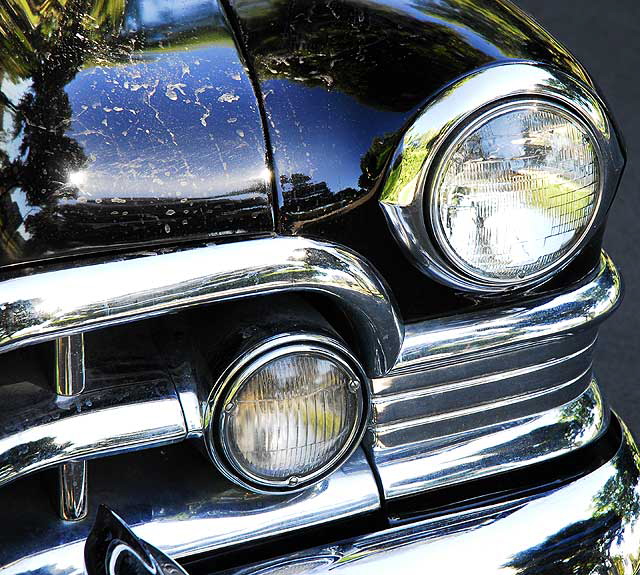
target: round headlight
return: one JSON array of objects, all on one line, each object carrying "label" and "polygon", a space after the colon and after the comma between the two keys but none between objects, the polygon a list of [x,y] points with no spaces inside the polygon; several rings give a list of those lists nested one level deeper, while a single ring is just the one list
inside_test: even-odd
[{"label": "round headlight", "polygon": [[430,225],[443,254],[464,276],[489,284],[517,284],[544,275],[574,253],[589,230],[598,210],[601,194],[600,153],[594,136],[585,123],[562,106],[544,101],[523,101],[504,104],[478,117],[453,136],[445,148],[430,182],[431,193],[427,196]]},{"label": "round headlight", "polygon": [[353,358],[336,341],[318,337],[306,342],[268,342],[233,366],[221,385],[216,389],[210,402],[211,412],[207,441],[213,460],[227,477],[255,491],[289,491],[306,487],[335,470],[355,449],[363,433],[368,402],[365,380]]}]

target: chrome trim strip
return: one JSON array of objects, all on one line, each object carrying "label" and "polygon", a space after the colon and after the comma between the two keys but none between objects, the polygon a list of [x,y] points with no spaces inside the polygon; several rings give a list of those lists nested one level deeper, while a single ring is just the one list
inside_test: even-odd
[{"label": "chrome trim strip", "polygon": [[[404,391],[376,396],[373,403],[376,416],[376,426],[378,430],[400,427],[409,419],[414,426],[419,421],[436,421],[456,417],[462,413],[471,413],[538,398],[542,398],[547,394],[553,393],[582,380],[586,375],[589,380],[592,367],[592,355],[595,339],[590,332],[589,343],[577,351],[546,360],[538,355],[545,351],[540,349],[531,351],[536,363],[522,364],[522,355],[517,357],[517,368],[508,367],[505,371],[495,371],[495,366],[487,361],[483,362],[485,369],[482,376],[457,379],[446,377],[446,368],[439,371],[445,382],[425,387],[425,380],[416,385],[414,377],[385,378],[392,391],[396,389],[396,380],[408,386],[407,380],[413,379],[414,386]],[[553,346],[556,351],[562,346]]]},{"label": "chrome trim strip", "polygon": [[[58,397],[27,382],[0,387],[0,403],[6,406],[0,425],[0,485],[42,468],[76,459],[97,457],[135,449],[153,447],[183,440],[187,434],[182,409],[171,381],[155,380],[148,382],[138,382],[134,385],[113,387],[105,390],[86,391],[79,396],[64,398]],[[12,397],[20,397],[20,405],[11,408]]]},{"label": "chrome trim strip", "polygon": [[555,407],[528,414],[527,410],[535,412],[535,408],[524,404],[500,410],[490,407],[467,425],[468,429],[457,432],[450,428],[450,435],[442,435],[442,431],[420,427],[412,434],[423,439],[412,442],[407,438],[407,429],[399,430],[405,441],[380,434],[379,442],[388,442],[391,447],[373,447],[374,462],[386,499],[400,497],[511,470],[565,454],[597,439],[608,426],[610,412],[594,380],[574,399]]},{"label": "chrome trim strip", "polygon": [[[85,369],[84,334],[80,334],[59,338],[55,342],[55,376],[56,392],[59,396],[66,397],[81,394],[85,387]],[[87,461],[69,461],[59,466],[59,514],[63,520],[78,521],[87,515],[88,496]]]},{"label": "chrome trim strip", "polygon": [[[285,496],[248,494],[244,489],[233,486],[211,469],[210,463],[198,453],[176,446],[164,455],[151,451],[96,461],[92,468],[92,497],[110,506],[130,525],[138,536],[175,558],[278,535],[376,510],[381,506],[375,480],[361,448],[335,473],[306,491]],[[12,525],[11,531],[3,532],[0,548],[0,574],[37,573],[55,575],[84,575],[84,542],[93,522],[96,509],[90,509],[90,516],[83,521],[70,523],[52,521],[46,498],[34,476],[0,491],[0,508],[3,525]],[[32,495],[29,507],[10,505],[11,499],[23,501],[22,493]],[[125,471],[127,482],[112,482]]]},{"label": "chrome trim strip", "polygon": [[192,249],[37,273],[0,282],[0,352],[89,330],[151,317],[198,305],[236,298],[290,290],[304,290],[325,294],[343,307],[357,328],[354,332],[362,339],[361,346],[365,367],[370,375],[384,374],[397,359],[403,337],[403,330],[392,298],[382,280],[370,265],[351,251],[336,245],[295,237],[275,237]]},{"label": "chrome trim strip", "polygon": [[472,573],[476,575],[555,575],[562,573],[589,575],[596,572],[634,575],[640,567],[640,481],[638,463],[640,455],[630,436],[626,435],[617,453],[611,460],[587,475],[567,485],[540,493],[525,495],[521,499],[466,510],[360,537],[330,546],[312,549],[271,561],[231,570],[224,573],[238,575],[273,575],[277,573],[365,575],[372,573],[401,573],[407,575],[430,573]]},{"label": "chrome trim strip", "polygon": [[592,276],[569,291],[540,297],[518,307],[506,307],[406,325],[404,342],[398,361],[389,373],[373,380],[373,422],[366,442],[385,498],[395,498],[505,471],[561,455],[596,439],[607,426],[608,412],[592,373],[592,359],[598,324],[612,312],[620,301],[622,290],[620,276],[608,256],[603,253],[599,267]]},{"label": "chrome trim strip", "polygon": [[[462,290],[483,293],[498,293],[523,288],[543,282],[566,266],[602,225],[614,196],[624,163],[624,158],[614,130],[603,103],[590,88],[574,78],[553,68],[534,62],[509,62],[483,68],[463,77],[444,90],[427,105],[407,130],[391,161],[380,201],[395,239],[418,269],[440,282]],[[518,98],[528,100],[532,97],[557,102],[573,112],[591,127],[598,147],[602,153],[602,198],[590,232],[584,235],[572,251],[572,255],[540,277],[510,285],[491,284],[469,277],[452,265],[442,254],[441,250],[428,231],[428,211],[425,207],[427,178],[441,147],[453,131],[482,109],[499,101]]]},{"label": "chrome trim strip", "polygon": [[622,283],[620,275],[608,255],[603,251],[598,269],[593,277],[569,291],[541,297],[521,306],[496,308],[405,325],[405,336],[399,358],[389,375],[424,369],[438,363],[456,360],[468,354],[477,354],[498,348],[535,341],[585,329],[603,321],[619,305],[622,294]]},{"label": "chrome trim strip", "polygon": [[[429,414],[423,414],[422,406],[418,406],[413,413],[412,408],[415,401],[410,399],[391,406],[395,409],[390,410],[388,405],[376,405],[376,412],[379,417],[376,426],[376,434],[378,439],[382,436],[400,431],[407,431],[415,427],[423,428],[429,425],[481,414],[485,416],[487,411],[499,410],[505,408],[516,408],[527,402],[546,399],[551,395],[560,395],[556,392],[567,392],[573,395],[576,388],[582,390],[591,380],[591,363],[587,368],[575,377],[567,381],[561,380],[541,389],[525,391],[512,395],[508,392],[502,397],[488,401],[483,398],[463,404],[465,406],[447,410],[440,410],[431,408]],[[398,416],[408,418],[399,421],[393,417]],[[388,419],[388,423],[383,422]],[[387,411],[391,411],[390,415]]]}]

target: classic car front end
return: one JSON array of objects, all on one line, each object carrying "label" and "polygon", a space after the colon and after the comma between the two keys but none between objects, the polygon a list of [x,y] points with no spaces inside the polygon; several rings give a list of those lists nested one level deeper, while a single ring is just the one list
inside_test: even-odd
[{"label": "classic car front end", "polygon": [[614,121],[588,75],[570,53],[509,2],[481,0],[365,1],[231,0],[84,0],[21,2],[9,0],[0,6],[2,136],[0,142],[0,572],[56,575],[118,573],[404,573],[635,574],[640,564],[640,455],[627,429],[610,410],[591,366],[599,324],[614,311],[622,295],[621,277],[600,243],[624,163],[624,153]]}]

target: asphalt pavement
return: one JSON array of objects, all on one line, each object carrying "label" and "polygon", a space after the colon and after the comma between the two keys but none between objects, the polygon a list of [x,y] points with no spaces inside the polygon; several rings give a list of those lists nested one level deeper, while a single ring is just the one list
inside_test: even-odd
[{"label": "asphalt pavement", "polygon": [[622,273],[625,285],[625,297],[619,310],[601,327],[595,362],[596,375],[614,409],[618,412],[633,431],[636,439],[640,439],[640,387],[638,383],[640,368],[640,204],[638,198],[640,183],[640,53],[640,2],[636,0],[618,0],[611,2],[596,0],[517,0],[517,4],[529,13],[575,55],[588,70],[600,88],[621,129],[627,150],[627,166],[614,204],[610,212],[604,246]]}]

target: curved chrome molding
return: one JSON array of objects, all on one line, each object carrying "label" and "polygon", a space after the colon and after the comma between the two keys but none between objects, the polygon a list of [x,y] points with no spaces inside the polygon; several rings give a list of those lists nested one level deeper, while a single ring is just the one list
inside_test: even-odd
[{"label": "curved chrome molding", "polygon": [[558,70],[533,62],[505,63],[482,69],[460,79],[429,103],[407,131],[391,162],[380,200],[395,238],[418,268],[438,281],[466,291],[485,293],[496,293],[523,288],[542,282],[570,263],[572,258],[568,258],[545,274],[515,285],[506,285],[483,283],[465,275],[449,263],[433,240],[427,228],[425,207],[427,178],[442,145],[453,132],[478,111],[501,100],[534,97],[558,102],[582,118],[592,129],[598,147],[602,153],[602,198],[590,234],[586,234],[571,253],[578,253],[604,221],[617,187],[624,161],[616,135],[603,103],[586,85]]},{"label": "curved chrome molding", "polygon": [[236,575],[273,575],[288,572],[318,575],[330,574],[363,575],[370,573],[401,573],[406,575],[453,572],[480,575],[541,575],[609,573],[619,575],[635,575],[640,565],[640,483],[639,470],[640,455],[631,437],[627,436],[613,459],[589,474],[567,485],[540,493],[525,495],[520,499],[467,510],[357,538],[330,546],[313,549],[270,561],[224,572]]},{"label": "curved chrome molding", "polygon": [[[248,494],[244,489],[233,486],[212,470],[206,459],[177,446],[166,455],[148,452],[126,456],[95,461],[92,467],[92,497],[114,509],[132,528],[135,534],[174,558],[182,557],[278,535],[376,510],[381,506],[374,477],[363,453],[360,449],[333,475],[303,492],[285,496]],[[2,534],[0,549],[0,574],[38,573],[56,575],[84,575],[83,548],[97,510],[90,507],[88,519],[77,522],[52,522],[46,493],[39,490],[35,476],[0,492],[3,525],[12,527]],[[21,500],[28,493],[30,498],[29,506],[10,504],[11,498]],[[128,479],[114,489],[113,478],[125,473]]]},{"label": "curved chrome molding", "polygon": [[201,304],[286,290],[306,290],[328,295],[345,310],[356,326],[365,365],[369,375],[379,375],[387,371],[397,357],[404,336],[394,303],[383,282],[373,268],[353,252],[335,245],[301,238],[277,237],[199,248],[46,272],[7,280],[0,284],[0,352],[27,345],[107,326],[146,318]]},{"label": "curved chrome molding", "polygon": [[622,294],[622,283],[620,275],[608,255],[603,252],[599,267],[594,276],[570,291],[542,297],[520,306],[498,308],[410,324],[405,327],[405,337],[399,358],[389,375],[426,368],[431,365],[456,359],[469,354],[478,354],[499,348],[527,343],[589,328],[604,320],[619,305]]}]

